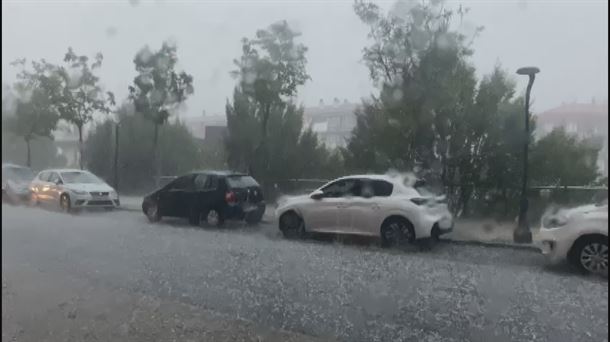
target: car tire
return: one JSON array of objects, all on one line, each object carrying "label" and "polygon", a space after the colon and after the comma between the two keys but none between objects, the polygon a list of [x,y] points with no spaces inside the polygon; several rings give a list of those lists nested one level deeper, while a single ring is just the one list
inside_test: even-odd
[{"label": "car tire", "polygon": [[381,243],[382,247],[391,247],[402,246],[407,243],[411,243],[415,241],[415,232],[412,223],[406,219],[401,217],[390,217],[384,221],[380,230]]},{"label": "car tire", "polygon": [[285,238],[293,239],[296,238],[303,238],[305,235],[305,227],[303,219],[293,211],[289,211],[281,215],[279,219],[279,228]]},{"label": "car tire", "polygon": [[608,237],[598,236],[587,236],[576,241],[569,256],[569,261],[574,265],[582,272],[595,274],[608,275]]},{"label": "car tire", "polygon": [[161,217],[158,206],[156,203],[151,203],[146,206],[145,210],[145,214],[149,221],[149,222],[154,223],[161,221]]},{"label": "car tire", "polygon": [[60,210],[63,212],[67,213],[71,213],[72,211],[71,203],[70,198],[68,194],[62,194],[60,197],[60,204],[59,202]]},{"label": "car tire", "polygon": [[224,224],[224,218],[222,214],[219,210],[213,209],[209,209],[209,210],[202,212],[199,218],[199,225],[209,227],[222,227]]}]

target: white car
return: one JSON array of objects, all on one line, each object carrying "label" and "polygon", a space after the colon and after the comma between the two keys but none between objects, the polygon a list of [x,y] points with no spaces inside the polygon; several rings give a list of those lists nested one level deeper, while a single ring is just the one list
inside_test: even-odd
[{"label": "white car", "polygon": [[297,237],[309,232],[351,234],[373,236],[380,236],[383,246],[396,245],[422,238],[437,237],[452,230],[453,220],[446,204],[440,202],[438,197],[421,195],[415,188],[405,185],[403,178],[384,175],[358,175],[339,178],[326,184],[308,195],[289,198],[280,202],[275,214],[279,219],[279,228],[286,237]]},{"label": "white car", "polygon": [[606,200],[597,204],[594,204],[556,211],[543,216],[541,227],[538,238],[542,253],[546,255],[552,264],[566,260],[575,265],[586,272],[608,275],[608,205]]},{"label": "white car", "polygon": [[118,207],[120,203],[118,195],[116,191],[98,177],[87,171],[75,169],[54,169],[41,171],[30,184],[31,198],[31,204],[47,204],[56,205],[62,210],[68,212],[82,208],[103,208],[112,209]]}]

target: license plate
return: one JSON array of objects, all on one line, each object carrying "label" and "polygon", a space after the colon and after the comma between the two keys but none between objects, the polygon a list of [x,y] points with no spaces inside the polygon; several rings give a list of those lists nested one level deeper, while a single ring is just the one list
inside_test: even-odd
[{"label": "license plate", "polygon": [[245,211],[243,212],[249,212],[257,210],[257,207],[252,205],[248,205],[250,206],[245,206],[243,210]]}]

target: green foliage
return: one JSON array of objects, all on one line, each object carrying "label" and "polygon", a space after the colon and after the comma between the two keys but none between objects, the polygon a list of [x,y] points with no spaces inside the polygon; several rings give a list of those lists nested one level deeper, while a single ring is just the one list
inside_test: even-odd
[{"label": "green foliage", "polygon": [[134,63],[138,75],[134,78],[133,85],[129,87],[129,98],[133,102],[136,111],[154,124],[154,132],[151,138],[153,142],[152,148],[153,160],[153,167],[155,179],[161,176],[162,170],[161,160],[159,159],[158,142],[159,127],[167,122],[172,112],[178,110],[179,105],[185,101],[187,97],[193,93],[193,77],[185,72],[177,72],[175,68],[177,61],[177,46],[164,41],[160,50],[152,52],[148,46],[143,47],[135,56]]},{"label": "green foliage", "polygon": [[460,9],[456,12],[447,9],[439,2],[424,2],[405,7],[398,6],[384,16],[376,5],[357,1],[354,7],[361,20],[370,27],[371,45],[365,48],[363,55],[373,80],[379,87],[379,95],[364,103],[357,113],[357,123],[344,154],[347,167],[352,170],[382,172],[392,169],[415,172],[430,183],[442,185],[449,197],[452,210],[466,214],[472,211],[471,204],[480,212],[483,207],[502,205],[504,214],[510,215],[517,197],[523,164],[522,159],[524,138],[523,99],[514,97],[514,83],[499,66],[489,75],[478,81],[473,67],[467,59],[472,53],[469,39],[453,28],[455,14],[463,16],[467,11]]},{"label": "green foliage", "polygon": [[[236,111],[251,112],[253,118],[257,120],[260,132],[258,137],[250,137],[256,140],[255,149],[251,151],[252,155],[256,154],[256,161],[260,166],[259,170],[251,164],[254,160],[248,160],[248,167],[255,175],[270,167],[266,165],[268,158],[266,145],[270,119],[274,112],[283,112],[286,108],[286,104],[296,95],[298,86],[303,85],[309,78],[306,69],[306,54],[307,48],[302,44],[298,44],[294,41],[300,34],[292,30],[285,20],[271,25],[265,30],[257,31],[256,38],[251,40],[246,38],[242,39],[242,57],[234,62],[238,69],[230,73],[238,79],[238,92],[244,96],[240,103],[236,104]],[[234,109],[227,108],[227,114]]]},{"label": "green foliage", "polygon": [[17,94],[7,93],[2,102],[2,121],[4,129],[14,135],[23,139],[26,145],[26,165],[31,166],[31,141],[38,138],[43,138],[53,139],[51,134],[59,119],[59,110],[57,101],[61,93],[61,78],[55,67],[43,60],[39,61],[33,61],[31,70],[25,67],[26,60],[22,58],[11,65],[22,67],[17,76],[18,80],[14,87]]},{"label": "green foliage", "polygon": [[306,47],[293,41],[299,35],[291,30],[285,21],[270,26],[267,30],[258,31],[254,40],[244,39],[242,47],[243,56],[235,62],[238,67],[232,74],[238,78],[238,83],[234,91],[232,103],[228,101],[226,108],[228,135],[225,143],[229,168],[251,173],[265,186],[268,194],[272,196],[273,185],[291,179],[305,177],[329,177],[341,171],[342,160],[335,154],[331,154],[319,143],[316,135],[310,131],[303,132],[303,108],[295,105],[292,99],[296,96],[298,86],[304,84],[309,77],[306,71]]},{"label": "green foliage", "polygon": [[565,186],[590,185],[594,183],[598,176],[596,161],[598,156],[599,148],[584,140],[580,140],[575,136],[568,134],[564,129],[560,127],[540,139],[535,145],[532,151],[530,160],[531,174],[533,181],[538,185],[556,185]]},{"label": "green foliage", "polygon": [[134,103],[136,112],[143,114],[149,120],[158,125],[164,124],[168,119],[172,111],[176,109],[194,90],[192,85],[193,77],[185,72],[179,72],[175,70],[177,59],[177,46],[164,41],[160,50],[154,52],[146,45],[135,55],[134,62],[138,75],[134,78],[133,85],[129,87],[130,98]]},{"label": "green foliage", "polygon": [[[154,133],[154,124],[137,113],[133,114],[128,106],[123,106],[117,111],[120,119],[119,138],[119,158],[118,162],[119,178],[119,188],[121,192],[141,193],[150,190],[154,187],[153,178],[153,157],[151,152],[150,143]],[[174,176],[207,166],[202,163],[202,150],[199,142],[193,138],[188,129],[182,124],[178,122],[164,125],[159,133],[160,160],[165,175]],[[88,155],[96,157],[85,160],[90,170],[106,180],[110,184],[114,184],[114,172],[113,168],[115,145],[115,122],[108,120],[103,123],[97,125],[87,140],[85,146]]]},{"label": "green foliage", "polygon": [[79,134],[79,165],[83,169],[83,127],[92,121],[95,113],[110,113],[109,106],[114,105],[114,95],[110,92],[104,93],[101,86],[99,77],[94,74],[95,70],[101,67],[103,57],[101,53],[97,53],[94,57],[93,62],[89,66],[89,57],[82,55],[77,55],[70,46],[64,57],[65,66],[58,67],[58,71],[62,78],[62,93],[60,98],[56,102],[60,111],[60,118],[76,126]]},{"label": "green foliage", "polygon": [[[67,161],[63,156],[58,154],[58,146],[51,138],[45,137],[39,137],[30,142],[31,161],[30,166],[33,170],[41,170],[46,168],[61,167],[65,166]],[[15,135],[6,129],[5,125],[2,134],[2,161],[22,165],[27,165],[27,144],[22,137]]]}]

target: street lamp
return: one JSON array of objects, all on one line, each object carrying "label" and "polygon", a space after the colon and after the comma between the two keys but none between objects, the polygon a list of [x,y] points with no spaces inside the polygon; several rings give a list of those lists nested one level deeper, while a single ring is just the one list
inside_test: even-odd
[{"label": "street lamp", "polygon": [[527,75],[529,78],[525,98],[525,134],[523,150],[523,174],[521,194],[519,218],[518,219],[518,225],[514,232],[513,237],[514,241],[518,243],[528,243],[532,242],[532,235],[527,221],[528,201],[527,197],[528,179],[528,153],[530,133],[529,130],[529,122],[530,120],[529,113],[530,93],[535,79],[535,75],[541,70],[536,67],[524,67],[517,70],[517,74],[522,75]]},{"label": "street lamp", "polygon": [[115,115],[113,121],[115,125],[115,141],[114,148],[115,146],[114,157],[113,165],[114,181],[114,185],[115,191],[119,192],[119,182],[118,169],[119,147],[119,134],[120,120],[118,115]]}]

